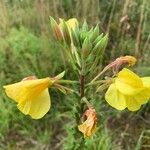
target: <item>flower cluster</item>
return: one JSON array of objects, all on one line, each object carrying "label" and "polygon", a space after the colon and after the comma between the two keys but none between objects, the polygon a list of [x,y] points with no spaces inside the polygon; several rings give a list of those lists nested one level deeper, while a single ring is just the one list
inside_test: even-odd
[{"label": "flower cluster", "polygon": [[[59,24],[52,18],[50,18],[51,27],[53,36],[56,41],[63,47],[72,66],[75,72],[76,70],[81,77],[80,89],[82,90],[82,93],[78,94],[79,89],[75,90],[78,95],[81,95],[80,99],[86,96],[86,92],[84,84],[84,79],[88,74],[92,74],[98,65],[100,59],[106,47],[108,40],[108,36],[100,33],[98,25],[94,28],[89,28],[85,21],[81,28],[76,18],[69,19],[67,22],[61,19]],[[104,83],[99,85],[98,86],[97,92],[99,88],[103,89],[108,88],[105,94],[105,98],[109,105],[113,107],[118,110],[123,110],[126,108],[131,111],[135,111],[139,109],[143,104],[147,103],[150,98],[150,77],[140,77],[136,74],[127,68],[122,68],[126,65],[129,67],[134,65],[136,63],[136,59],[132,56],[121,56],[114,61],[109,64],[93,79],[89,83],[89,85],[93,85],[99,83]],[[59,83],[63,81],[63,83],[75,83],[79,81],[74,82],[69,80],[59,80],[65,75],[62,73],[53,78],[48,77],[41,79],[39,79],[34,76],[32,76],[25,78],[20,82],[4,86],[5,91],[8,97],[14,100],[17,104],[18,109],[25,115],[30,115],[34,119],[39,119],[43,117],[49,110],[51,105],[51,101],[48,88],[54,87],[65,93],[66,90],[71,91],[71,89],[61,85]],[[94,132],[95,134],[97,121],[96,112],[93,106],[86,99],[85,101],[87,109],[83,115],[81,119],[81,123],[78,127],[78,130],[83,133],[85,138],[92,136]],[[106,78],[102,82],[96,81],[100,76],[112,68],[113,73],[112,77]]]}]

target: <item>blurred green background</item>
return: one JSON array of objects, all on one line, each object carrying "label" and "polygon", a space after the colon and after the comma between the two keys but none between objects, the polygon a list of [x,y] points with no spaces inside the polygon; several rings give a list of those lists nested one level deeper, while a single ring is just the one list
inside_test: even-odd
[{"label": "blurred green background", "polygon": [[[74,97],[71,95],[65,96],[55,91],[51,92],[52,102],[52,107],[48,114],[43,118],[39,120],[33,120],[29,117],[24,115],[16,108],[16,104],[4,95],[3,85],[19,81],[26,76],[35,75],[39,77],[53,76],[65,70],[66,70],[65,78],[74,80],[78,78],[71,70],[70,66],[65,59],[64,53],[53,40],[50,32],[49,15],[57,20],[60,18],[70,19],[69,18],[75,17],[82,23],[85,18],[91,26],[99,23],[100,30],[105,33],[109,33],[109,41],[103,61],[103,64],[107,64],[116,58],[121,55],[133,55],[138,59],[138,63],[133,69],[142,76],[150,75],[150,0],[0,0],[0,150],[71,150],[72,143],[71,128],[74,123],[71,113],[74,105]],[[98,126],[97,133],[90,139],[86,140],[86,150],[150,150],[150,103],[146,104],[138,111],[133,113],[126,110],[121,112],[109,107],[100,94],[96,99],[96,108],[98,115]]]}]

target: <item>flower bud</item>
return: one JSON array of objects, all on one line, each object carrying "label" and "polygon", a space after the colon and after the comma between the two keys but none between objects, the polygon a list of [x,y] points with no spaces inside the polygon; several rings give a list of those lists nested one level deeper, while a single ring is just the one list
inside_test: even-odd
[{"label": "flower bud", "polygon": [[50,18],[50,22],[53,35],[53,36],[55,39],[56,40],[60,42],[63,40],[63,35],[60,28],[56,22],[51,16]]},{"label": "flower bud", "polygon": [[104,50],[107,44],[108,40],[108,36],[106,34],[95,46],[93,49],[93,52],[98,56],[100,56]]},{"label": "flower bud", "polygon": [[94,42],[93,41],[99,36],[99,26],[97,25],[94,29],[91,35],[90,36],[90,41]]},{"label": "flower bud", "polygon": [[66,23],[70,31],[72,28],[72,30],[76,29],[74,28],[79,25],[78,20],[76,18],[72,18],[68,20],[67,19]]},{"label": "flower bud", "polygon": [[62,28],[62,32],[64,37],[64,39],[67,45],[70,46],[71,44],[71,38],[69,30],[67,25],[65,21],[63,19],[60,24],[61,28]]}]

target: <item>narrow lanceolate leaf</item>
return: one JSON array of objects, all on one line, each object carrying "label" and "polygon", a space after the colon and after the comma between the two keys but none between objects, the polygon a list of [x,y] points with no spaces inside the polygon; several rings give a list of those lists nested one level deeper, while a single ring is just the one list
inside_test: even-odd
[{"label": "narrow lanceolate leaf", "polygon": [[99,35],[99,28],[98,23],[97,25],[94,29],[92,33],[90,35],[90,41],[93,42]]},{"label": "narrow lanceolate leaf", "polygon": [[95,45],[102,39],[103,35],[103,33],[101,34],[94,40],[93,45]]},{"label": "narrow lanceolate leaf", "polygon": [[87,23],[85,19],[81,30],[84,31],[88,31],[88,27],[89,28]]},{"label": "narrow lanceolate leaf", "polygon": [[75,56],[76,62],[80,68],[81,66],[81,60],[76,47],[73,45],[72,48],[73,52],[73,56]]},{"label": "narrow lanceolate leaf", "polygon": [[60,28],[59,27],[56,21],[51,17],[50,18],[50,22],[51,28],[53,35],[53,36],[55,39],[56,40],[60,42],[63,41],[63,35]]},{"label": "narrow lanceolate leaf", "polygon": [[95,68],[99,62],[104,51],[108,41],[108,35],[105,35],[96,45],[93,50],[93,52],[91,58],[93,55],[94,61],[90,69],[88,70],[92,71],[94,68],[95,70]]},{"label": "narrow lanceolate leaf", "polygon": [[79,37],[80,39],[79,32],[79,28],[76,26],[74,30],[71,29],[72,43],[73,41],[74,46],[78,47],[79,48],[80,48],[80,44]]},{"label": "narrow lanceolate leaf", "polygon": [[94,54],[97,55],[101,55],[105,48],[107,44],[108,40],[108,36],[106,34],[96,45],[93,50]]}]

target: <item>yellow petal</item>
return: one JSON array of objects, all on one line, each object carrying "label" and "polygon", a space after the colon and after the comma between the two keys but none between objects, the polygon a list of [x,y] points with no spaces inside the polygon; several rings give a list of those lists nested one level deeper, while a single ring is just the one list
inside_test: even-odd
[{"label": "yellow petal", "polygon": [[49,94],[48,89],[45,89],[45,90],[41,92],[38,96],[34,97],[30,97],[29,99],[22,101],[17,105],[19,110],[26,115],[30,115],[33,119],[37,119],[41,118],[49,111],[51,103],[50,101],[50,97]]},{"label": "yellow petal", "polygon": [[23,101],[29,97],[33,97],[35,96],[43,90],[45,89],[53,83],[54,82],[49,79],[51,78],[45,78],[43,79],[27,80],[23,81],[13,84],[5,86],[4,86],[6,94],[8,94],[6,95],[15,101],[18,102],[21,101],[19,100]]},{"label": "yellow petal", "polygon": [[[78,126],[78,130],[83,133],[85,138],[88,137],[89,137],[95,133],[96,129],[96,124],[94,124],[94,123],[90,126],[89,127],[87,122],[84,123]],[[92,125],[92,129],[91,127]]]},{"label": "yellow petal", "polygon": [[139,102],[134,98],[136,97],[128,96],[126,98],[126,102],[127,108],[131,111],[137,111],[139,108],[140,110],[141,104],[137,103]]},{"label": "yellow petal", "polygon": [[122,110],[126,108],[126,99],[125,101],[126,98],[122,93],[118,91],[115,84],[111,84],[106,93],[105,96],[106,101],[113,107],[119,110]]},{"label": "yellow petal", "polygon": [[141,105],[147,103],[150,98],[150,89],[146,88],[139,93],[133,96],[133,100],[134,98],[136,102]]},{"label": "yellow petal", "polygon": [[150,77],[145,77],[141,78],[141,79],[143,83],[144,87],[150,88]]},{"label": "yellow petal", "polygon": [[148,102],[148,101],[150,97],[150,89],[146,88],[139,93],[135,95],[131,96],[126,96],[126,102],[127,108],[131,111],[138,111],[136,110],[140,109],[141,105],[142,105]]},{"label": "yellow petal", "polygon": [[74,29],[77,25],[78,27],[78,20],[76,18],[72,18],[67,21],[66,22],[69,29]]},{"label": "yellow petal", "polygon": [[25,82],[19,82],[17,83],[5,86],[4,87],[6,93],[8,97],[12,99],[17,102],[18,102],[18,97],[20,93],[22,90],[24,83]]},{"label": "yellow petal", "polygon": [[142,81],[139,76],[138,76],[134,73],[128,69],[124,68],[123,70],[118,73],[118,77],[115,79],[115,83],[118,90],[122,93],[126,95],[134,95],[138,93],[144,89]]}]

